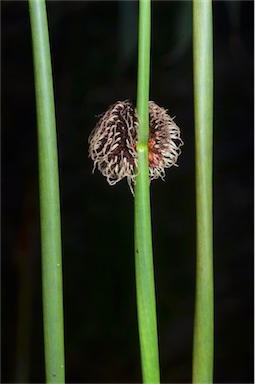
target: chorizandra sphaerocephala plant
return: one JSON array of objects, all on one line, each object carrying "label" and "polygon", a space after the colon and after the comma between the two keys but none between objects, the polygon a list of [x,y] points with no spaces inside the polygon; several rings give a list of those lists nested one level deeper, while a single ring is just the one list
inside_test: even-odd
[{"label": "chorizandra sphaerocephala plant", "polygon": [[[133,186],[135,182],[135,177],[139,171],[137,159],[138,156],[136,147],[139,140],[138,135],[139,122],[136,108],[133,102],[129,99],[122,101],[118,101],[107,109],[89,136],[89,155],[93,161],[94,165],[93,170],[97,167],[102,174],[106,177],[109,184],[114,185],[121,180],[126,177],[131,191],[134,194]],[[149,101],[149,126],[148,155],[149,177],[151,181],[160,177],[164,181],[165,173],[165,169],[173,166],[177,166],[177,161],[181,151],[180,147],[184,144],[180,136],[180,129],[169,115],[165,109],[159,106],[153,101]]]}]

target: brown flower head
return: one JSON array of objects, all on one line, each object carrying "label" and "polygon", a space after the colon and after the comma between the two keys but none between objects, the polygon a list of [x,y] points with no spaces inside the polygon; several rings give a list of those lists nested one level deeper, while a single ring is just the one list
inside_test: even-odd
[{"label": "brown flower head", "polygon": [[[136,146],[138,142],[138,118],[136,109],[133,102],[129,100],[119,101],[110,107],[107,111],[101,118],[89,136],[89,155],[94,162],[93,173],[97,165],[100,172],[106,177],[109,184],[114,185],[126,176],[132,193],[137,173],[137,153]],[[165,169],[175,165],[181,152],[180,148],[183,144],[180,134],[180,130],[164,108],[159,107],[155,102],[149,101],[149,123],[148,158],[149,174],[150,180],[156,179],[160,177],[164,180],[165,174]]]}]

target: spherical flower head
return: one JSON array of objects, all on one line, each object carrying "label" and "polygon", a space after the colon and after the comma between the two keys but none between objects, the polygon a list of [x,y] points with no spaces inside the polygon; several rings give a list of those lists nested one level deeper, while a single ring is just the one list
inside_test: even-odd
[{"label": "spherical flower head", "polygon": [[[130,100],[119,101],[110,107],[107,111],[101,118],[89,136],[89,155],[94,162],[93,173],[97,165],[100,172],[106,177],[109,184],[113,185],[125,177],[126,177],[132,193],[136,175],[138,174],[138,156],[136,148],[138,141],[138,127],[139,125],[137,113],[134,103]],[[150,100],[149,105],[149,126],[148,153],[148,164],[150,181],[159,178],[165,179],[165,169],[175,165],[181,152],[180,148],[183,144],[180,134],[180,129],[164,108],[160,107],[154,102]]]}]

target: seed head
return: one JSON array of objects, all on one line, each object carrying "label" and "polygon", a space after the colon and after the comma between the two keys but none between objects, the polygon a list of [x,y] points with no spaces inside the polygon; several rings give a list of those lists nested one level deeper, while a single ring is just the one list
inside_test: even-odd
[{"label": "seed head", "polygon": [[[133,185],[138,172],[137,153],[136,147],[138,142],[138,125],[139,127],[137,112],[133,102],[129,100],[119,101],[111,106],[101,118],[89,136],[89,155],[94,162],[93,173],[97,165],[100,172],[106,177],[109,184],[113,185],[125,177],[126,177],[132,193],[133,193]],[[184,144],[180,136],[180,129],[164,108],[159,107],[155,102],[149,101],[149,124],[148,159],[149,173],[150,181],[159,178],[165,179],[165,169],[178,164],[176,164],[178,157],[181,153],[180,147]]]}]

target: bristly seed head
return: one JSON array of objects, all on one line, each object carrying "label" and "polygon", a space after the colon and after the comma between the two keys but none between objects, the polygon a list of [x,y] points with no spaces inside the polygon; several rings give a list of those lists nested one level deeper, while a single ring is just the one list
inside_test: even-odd
[{"label": "bristly seed head", "polygon": [[[114,185],[126,176],[132,193],[133,193],[133,185],[138,172],[137,165],[137,153],[136,146],[138,142],[138,125],[139,127],[137,112],[133,102],[129,100],[124,100],[116,103],[109,108],[99,121],[89,136],[89,155],[92,159],[94,163],[93,172],[97,166],[101,173],[106,177],[109,184]],[[178,157],[181,153],[180,147],[184,144],[180,136],[180,129],[174,122],[165,109],[160,107],[151,100],[149,103],[149,123],[148,158],[149,174],[150,180],[156,179],[160,176],[163,180],[165,176],[165,168],[168,168],[176,164]]]}]

